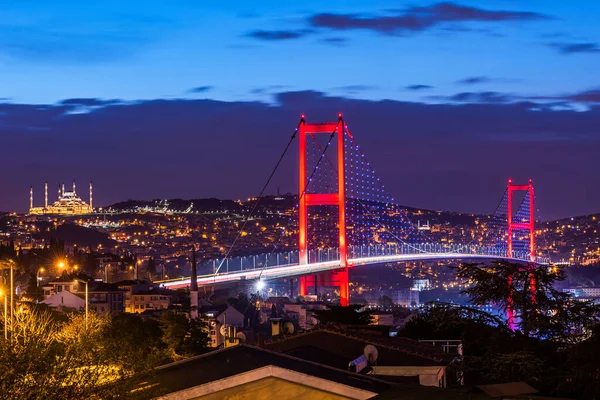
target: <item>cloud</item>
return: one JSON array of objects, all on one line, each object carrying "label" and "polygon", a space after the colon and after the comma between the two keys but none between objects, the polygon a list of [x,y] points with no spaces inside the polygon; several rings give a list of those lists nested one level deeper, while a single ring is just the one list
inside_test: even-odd
[{"label": "cloud", "polygon": [[345,45],[348,41],[348,39],[347,38],[337,37],[327,37],[321,39],[321,42],[332,45],[337,46],[341,46]]},{"label": "cloud", "polygon": [[72,98],[70,99],[65,99],[59,102],[59,104],[66,105],[92,106],[104,106],[110,104],[116,104],[122,101],[117,99],[106,100],[95,98]]},{"label": "cloud", "polygon": [[600,89],[592,89],[584,91],[567,94],[553,95],[518,95],[511,93],[507,93],[491,91],[467,92],[461,92],[447,96],[428,96],[426,99],[438,102],[473,104],[499,104],[524,103],[535,104],[530,106],[533,109],[547,109],[556,111],[567,110],[581,110],[587,108],[581,104],[600,104]]},{"label": "cloud", "polygon": [[496,78],[484,76],[472,76],[456,81],[456,84],[461,85],[474,85],[488,83],[514,83],[519,81],[514,79]]},{"label": "cloud", "polygon": [[[1,159],[13,168],[3,181],[4,195],[0,197],[0,210],[25,210],[30,183],[43,187],[44,180],[95,180],[95,201],[99,206],[130,198],[197,198],[201,197],[246,198],[256,194],[272,165],[286,144],[302,112],[309,122],[335,121],[340,110],[360,147],[371,161],[382,181],[401,203],[414,206],[472,212],[492,212],[508,176],[524,174],[523,179],[533,177],[538,195],[544,199],[544,217],[584,213],[596,207],[600,198],[600,186],[588,186],[597,176],[597,154],[600,150],[597,128],[600,124],[600,106],[592,104],[586,112],[568,110],[555,111],[543,106],[533,112],[536,103],[523,101],[505,102],[492,101],[505,93],[480,95],[484,103],[455,102],[434,104],[388,100],[376,101],[329,95],[316,91],[284,91],[275,95],[275,103],[255,101],[218,101],[207,99],[149,100],[106,105],[99,110],[83,114],[67,114],[76,105],[0,103]],[[287,157],[273,181],[283,192],[296,190],[297,158]],[[592,90],[567,96],[575,99],[596,100],[599,93]],[[569,192],[557,193],[555,183],[569,181]],[[478,187],[477,196],[467,196],[474,184]],[[519,162],[507,162],[506,153]],[[463,94],[461,101],[474,98]],[[533,153],[528,143],[536,143]]]},{"label": "cloud", "polygon": [[543,20],[552,18],[546,15],[534,12],[512,11],[495,11],[461,5],[453,3],[438,3],[433,5],[424,7],[414,7],[403,10],[392,11],[392,15],[381,15],[377,16],[362,14],[345,14],[323,13],[309,17],[309,24],[316,28],[325,28],[335,30],[351,30],[358,29],[374,31],[381,34],[394,35],[405,33],[422,31],[440,24],[450,22],[454,23],[465,22],[492,22],[525,21]]},{"label": "cloud", "polygon": [[466,85],[470,85],[484,83],[489,82],[492,80],[490,78],[483,76],[473,76],[475,77],[470,77],[462,79],[456,82],[457,84]]},{"label": "cloud", "polygon": [[559,42],[547,44],[551,47],[556,49],[562,54],[590,53],[600,53],[600,46],[595,43],[586,42],[588,43],[581,42],[577,43]]},{"label": "cloud", "polygon": [[574,94],[567,98],[573,101],[581,102],[600,103],[600,90],[589,90],[591,91],[586,91]]},{"label": "cloud", "polygon": [[251,94],[262,94],[271,92],[283,89],[287,86],[284,85],[268,85],[270,86],[255,88],[250,91]]},{"label": "cloud", "polygon": [[281,41],[301,38],[311,33],[311,30],[307,30],[272,30],[271,31],[265,30],[255,30],[248,33],[247,36],[256,39],[266,41]]},{"label": "cloud", "polygon": [[591,89],[593,90],[588,90],[569,94],[552,96],[535,96],[531,97],[532,100],[537,101],[541,101],[560,102],[564,103],[566,102],[589,103],[600,103],[600,89]]},{"label": "cloud", "polygon": [[433,86],[422,84],[415,84],[406,86],[405,87],[406,90],[417,91],[425,90],[433,88]]},{"label": "cloud", "polygon": [[334,90],[336,90],[348,93],[355,93],[373,90],[378,88],[376,86],[355,84],[356,85],[348,85],[334,88]]},{"label": "cloud", "polygon": [[431,100],[461,103],[482,104],[509,103],[520,101],[525,101],[525,98],[506,93],[503,93],[491,91],[484,91],[480,92],[461,92],[448,96],[430,96],[427,98]]},{"label": "cloud", "polygon": [[205,93],[215,88],[212,86],[200,86],[188,90],[189,93]]}]

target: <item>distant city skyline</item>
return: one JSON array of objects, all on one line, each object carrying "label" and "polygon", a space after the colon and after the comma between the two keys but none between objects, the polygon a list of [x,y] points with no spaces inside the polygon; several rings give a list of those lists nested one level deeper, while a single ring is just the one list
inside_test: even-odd
[{"label": "distant city skyline", "polygon": [[[331,121],[341,112],[384,184],[401,205],[443,210],[491,214],[509,178],[524,182],[533,178],[541,217],[545,220],[600,211],[599,153],[600,89],[596,75],[600,67],[600,29],[596,22],[600,4],[590,1],[573,4],[536,0],[521,2],[502,0],[439,2],[355,1],[305,2],[301,5],[269,1],[198,5],[184,1],[160,2],[45,3],[37,0],[0,6],[0,72],[4,79],[0,94],[0,158],[3,169],[0,211],[27,211],[29,185],[35,185],[35,203],[43,203],[43,182],[95,181],[94,206],[130,199],[219,197],[242,200],[257,194],[303,112],[311,122]],[[295,146],[268,191],[296,192]]]}]

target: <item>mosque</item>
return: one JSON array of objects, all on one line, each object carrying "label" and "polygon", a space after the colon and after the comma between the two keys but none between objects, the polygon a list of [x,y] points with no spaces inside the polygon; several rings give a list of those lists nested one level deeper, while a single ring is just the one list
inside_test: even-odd
[{"label": "mosque", "polygon": [[74,215],[85,214],[93,212],[92,201],[92,183],[90,180],[89,195],[89,204],[85,203],[82,199],[77,196],[75,181],[73,181],[72,191],[65,191],[65,187],[64,184],[58,186],[58,199],[51,205],[48,204],[48,182],[45,183],[45,194],[44,207],[33,207],[33,185],[30,189],[30,201],[29,214],[35,215],[48,214]]}]

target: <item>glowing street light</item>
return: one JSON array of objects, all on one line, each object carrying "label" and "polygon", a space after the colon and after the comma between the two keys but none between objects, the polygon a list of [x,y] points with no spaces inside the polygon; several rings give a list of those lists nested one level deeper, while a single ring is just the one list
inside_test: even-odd
[{"label": "glowing street light", "polygon": [[8,318],[7,316],[8,312],[7,301],[7,297],[5,293],[4,294],[2,290],[0,290],[0,297],[4,297],[4,332],[5,340],[9,339],[8,338]]},{"label": "glowing street light", "polygon": [[46,270],[43,267],[39,269],[36,274],[37,286],[39,289],[40,285],[41,278],[40,276],[40,272],[44,272]]},{"label": "glowing street light", "polygon": [[256,283],[256,288],[258,291],[262,291],[265,287],[266,285],[264,281],[262,280],[258,280]]}]

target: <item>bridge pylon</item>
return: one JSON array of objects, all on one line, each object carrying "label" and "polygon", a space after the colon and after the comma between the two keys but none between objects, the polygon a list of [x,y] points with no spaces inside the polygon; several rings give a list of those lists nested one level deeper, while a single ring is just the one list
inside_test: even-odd
[{"label": "bridge pylon", "polygon": [[[507,189],[508,198],[507,213],[507,248],[509,257],[513,257],[513,233],[516,231],[524,231],[528,233],[529,244],[530,262],[536,262],[535,240],[535,229],[534,206],[534,190],[532,180],[530,179],[528,185],[517,185],[512,183],[512,179],[509,179]],[[515,191],[526,191],[529,198],[528,211],[528,215],[525,221],[515,221],[513,214],[513,197]]]},{"label": "bridge pylon", "polygon": [[[299,136],[299,233],[298,241],[299,249],[299,265],[308,264],[308,207],[313,206],[321,206],[326,205],[338,207],[338,215],[340,263],[340,269],[308,277],[304,276],[300,278],[300,296],[308,295],[308,288],[320,284],[340,287],[340,303],[345,306],[349,304],[348,275],[348,246],[346,232],[345,192],[345,165],[344,142],[344,122],[340,113],[337,122],[308,124],[302,116],[298,132]],[[308,193],[310,177],[307,177],[307,139],[317,134],[337,135],[337,192],[329,193]]]}]

